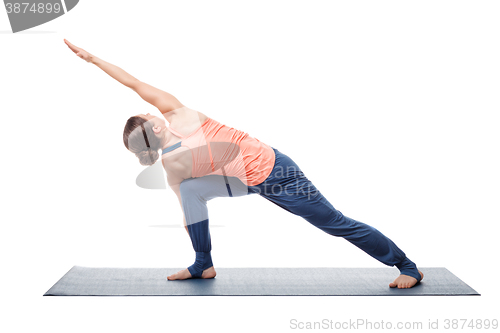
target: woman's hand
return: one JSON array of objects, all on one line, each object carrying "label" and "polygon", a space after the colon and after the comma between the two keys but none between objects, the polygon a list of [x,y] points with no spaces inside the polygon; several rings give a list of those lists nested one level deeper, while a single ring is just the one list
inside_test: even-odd
[{"label": "woman's hand", "polygon": [[86,51],[81,48],[75,46],[65,39],[64,40],[64,41],[71,50],[78,56],[88,62],[91,62],[92,60],[92,55]]}]

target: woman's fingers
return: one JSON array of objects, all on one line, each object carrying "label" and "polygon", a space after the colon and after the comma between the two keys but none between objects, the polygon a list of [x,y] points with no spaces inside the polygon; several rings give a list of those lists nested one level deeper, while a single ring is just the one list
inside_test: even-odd
[{"label": "woman's fingers", "polygon": [[72,47],[76,47],[68,41],[69,40],[64,39],[65,43],[71,48]]},{"label": "woman's fingers", "polygon": [[83,59],[88,62],[92,61],[91,60],[90,54],[81,48],[75,46],[65,39],[64,40],[64,41],[71,50],[79,57]]},{"label": "woman's fingers", "polygon": [[81,49],[75,46],[65,39],[64,40],[67,45],[72,51],[76,53],[80,51]]}]

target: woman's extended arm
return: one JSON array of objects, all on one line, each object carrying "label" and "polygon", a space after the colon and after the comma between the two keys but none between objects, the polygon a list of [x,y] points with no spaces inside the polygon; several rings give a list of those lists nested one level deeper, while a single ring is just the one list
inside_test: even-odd
[{"label": "woman's extended arm", "polygon": [[166,113],[183,106],[174,96],[166,92],[151,86],[137,79],[119,67],[109,63],[72,44],[64,38],[65,44],[78,56],[86,61],[96,65],[109,75],[124,85],[130,88],[139,94],[141,98],[158,108],[161,113]]}]

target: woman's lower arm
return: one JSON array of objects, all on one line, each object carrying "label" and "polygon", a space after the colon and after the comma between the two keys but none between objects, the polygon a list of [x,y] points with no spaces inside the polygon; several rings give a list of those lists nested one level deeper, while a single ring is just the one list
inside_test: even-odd
[{"label": "woman's lower arm", "polygon": [[121,83],[130,88],[137,79],[119,67],[109,63],[91,54],[91,60],[90,62],[94,64],[100,68],[109,75]]}]

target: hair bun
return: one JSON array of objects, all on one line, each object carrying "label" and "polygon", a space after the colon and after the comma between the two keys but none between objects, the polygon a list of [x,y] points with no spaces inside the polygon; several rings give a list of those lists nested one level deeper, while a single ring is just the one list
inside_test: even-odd
[{"label": "hair bun", "polygon": [[152,120],[146,120],[138,116],[133,116],[128,119],[123,131],[123,141],[126,148],[138,157],[141,165],[153,165],[158,159],[160,155],[158,152],[162,149],[162,143],[163,135],[158,135],[152,130],[156,123]]},{"label": "hair bun", "polygon": [[159,155],[158,151],[157,151],[149,149],[148,150],[144,150],[139,152],[140,153],[136,153],[136,155],[139,159],[141,165],[152,165],[158,160],[159,156]]}]

